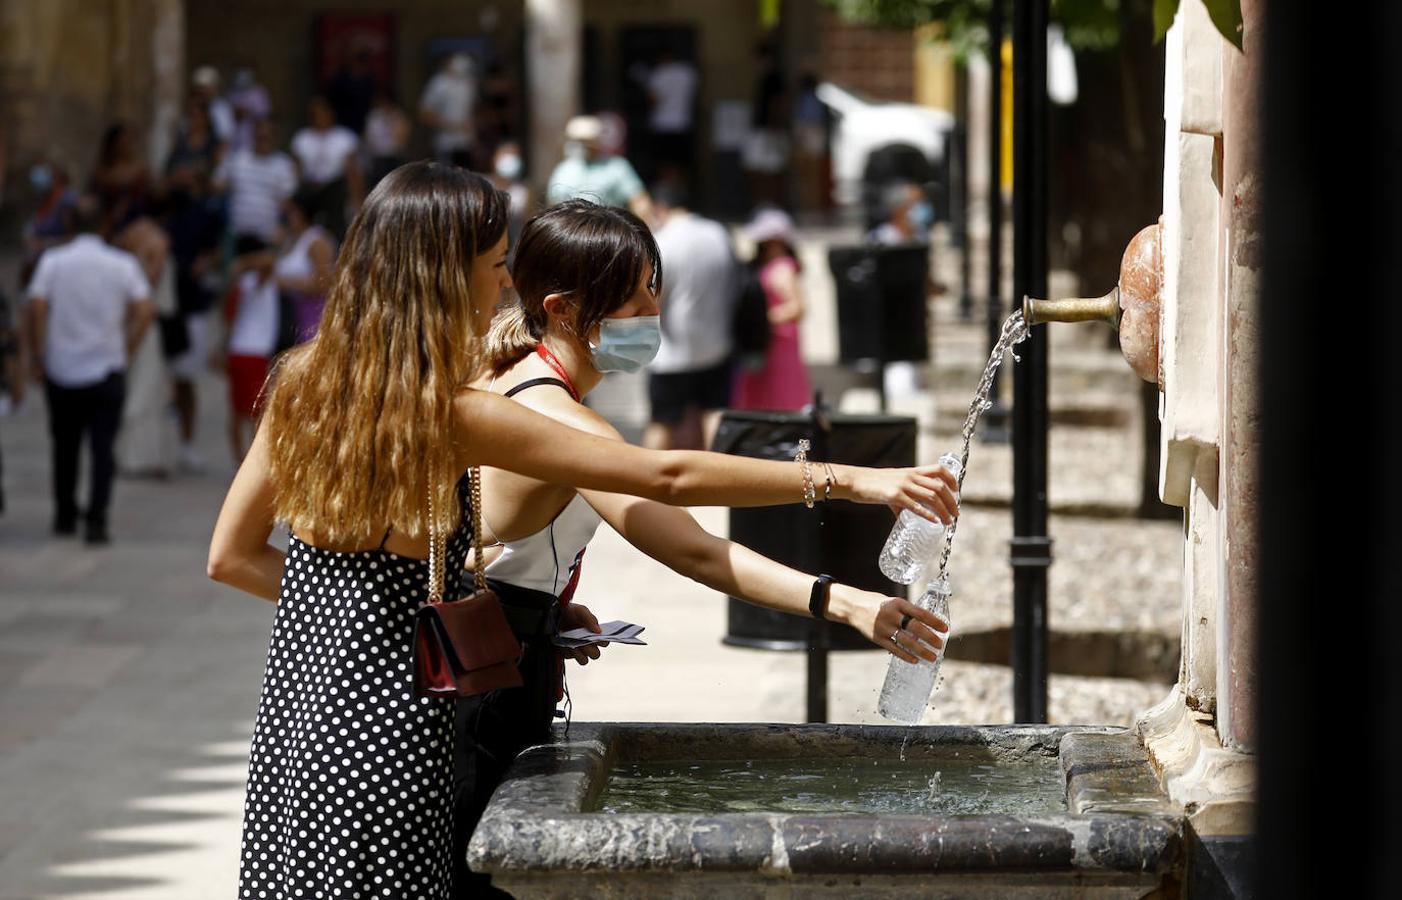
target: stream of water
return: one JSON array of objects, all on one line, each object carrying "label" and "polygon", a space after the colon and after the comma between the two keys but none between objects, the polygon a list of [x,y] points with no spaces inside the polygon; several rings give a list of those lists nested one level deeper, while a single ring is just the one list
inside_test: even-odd
[{"label": "stream of water", "polygon": [[[1005,322],[978,384],[961,432],[962,443],[960,452],[961,472],[958,480],[960,491],[967,474],[971,443],[980,418],[993,404],[989,397],[994,378],[1006,355],[1011,354],[1016,362],[1021,360],[1011,348],[1028,337],[1029,328],[1020,309],[1011,314]],[[945,531],[943,548],[938,571],[932,581],[947,574],[948,563],[959,520],[957,518]]]}]

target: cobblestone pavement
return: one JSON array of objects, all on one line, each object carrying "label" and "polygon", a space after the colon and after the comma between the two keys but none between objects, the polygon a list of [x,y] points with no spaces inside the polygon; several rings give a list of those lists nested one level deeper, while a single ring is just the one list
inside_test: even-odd
[{"label": "cobblestone pavement", "polygon": [[[217,461],[208,473],[164,482],[120,480],[114,502],[112,547],[95,550],[49,536],[47,443],[42,410],[33,404],[0,424],[9,508],[0,519],[0,898],[87,897],[188,900],[233,895],[248,744],[273,612],[272,606],[209,582],[203,575],[207,542],[231,469]],[[649,647],[610,647],[599,663],[570,671],[576,720],[802,721],[804,657],[723,646],[725,600],[649,560],[604,528],[591,551],[579,594],[602,617],[642,622]],[[1052,516],[1056,563],[1051,569],[1052,625],[1176,629],[1181,530],[1173,523]],[[974,503],[980,491],[994,501],[1010,476],[1007,448],[975,446],[966,506],[953,561],[955,630],[991,627],[1010,622],[1009,513]],[[966,402],[982,362],[978,327],[958,325],[951,296],[936,304],[936,360],[929,379],[934,389],[895,401],[925,423],[920,455],[931,460],[951,442],[944,422]],[[1138,458],[1137,419],[1117,428],[1053,430],[1051,497],[1082,495],[1110,505],[1133,503],[1132,481],[1107,461]],[[1122,679],[1052,676],[1050,714],[1056,722],[1125,723],[1167,693],[1167,685]],[[1005,667],[950,660],[926,721],[1001,723],[1011,719],[1010,672]],[[874,651],[835,653],[830,680],[834,721],[879,722],[873,708],[888,657]],[[812,362],[829,363],[835,354],[833,298],[816,236],[804,241],[811,298],[803,339]],[[1100,395],[1133,411],[1132,382],[1119,378],[1114,352],[1071,328],[1052,351],[1082,356]],[[641,422],[641,380],[613,378],[597,404],[629,430]],[[210,460],[224,461],[221,382],[205,383],[201,449]],[[703,525],[723,534],[725,511],[698,509]],[[853,410],[872,402],[871,393],[853,390],[841,402]]]}]

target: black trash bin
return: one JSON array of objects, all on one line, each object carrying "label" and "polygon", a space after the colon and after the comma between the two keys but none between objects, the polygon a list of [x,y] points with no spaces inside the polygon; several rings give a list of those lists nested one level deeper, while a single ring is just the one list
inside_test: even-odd
[{"label": "black trash bin", "polygon": [[929,246],[922,244],[864,245],[831,248],[828,255],[829,265],[835,280],[838,310],[840,360],[845,364],[883,363],[895,361],[923,361],[929,359],[927,287],[929,267]]},{"label": "black trash bin", "polygon": [[[842,582],[891,596],[907,597],[907,587],[887,580],[877,568],[878,555],[895,520],[887,507],[833,501],[810,510],[801,504],[730,510],[730,539],[766,556],[810,574],[825,572]],[[765,459],[793,460],[799,438],[807,438],[813,443],[812,460],[871,466],[913,466],[915,461],[917,427],[914,418],[900,416],[825,414],[829,427],[825,432],[812,414],[727,410],[723,416],[712,448],[717,451]],[[802,650],[807,647],[813,623],[811,618],[772,611],[730,597],[725,644],[773,650]],[[850,627],[828,622],[828,646],[832,649],[878,649]],[[813,470],[821,493],[821,465]]]}]

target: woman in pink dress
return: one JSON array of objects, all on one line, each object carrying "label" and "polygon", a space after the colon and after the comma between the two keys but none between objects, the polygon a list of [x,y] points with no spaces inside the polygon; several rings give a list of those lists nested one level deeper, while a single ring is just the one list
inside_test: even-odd
[{"label": "woman in pink dress", "polygon": [[798,410],[812,400],[811,382],[800,354],[798,322],[803,316],[804,304],[799,276],[800,267],[793,246],[793,221],[785,212],[771,208],[760,210],[744,230],[755,245],[755,257],[752,263],[764,292],[770,325],[770,340],[761,368],[741,368],[737,374],[732,406],[739,409],[774,410]]}]

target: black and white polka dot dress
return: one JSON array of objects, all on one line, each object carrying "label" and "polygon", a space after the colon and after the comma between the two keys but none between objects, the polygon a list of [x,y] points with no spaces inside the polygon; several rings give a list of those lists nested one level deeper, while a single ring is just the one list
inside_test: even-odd
[{"label": "black and white polka dot dress", "polygon": [[[332,552],[307,545],[294,537],[290,540],[252,743],[242,839],[239,897],[254,900],[293,898],[449,898],[451,883],[454,700],[412,695],[412,617],[427,595],[427,563],[380,550]],[[469,516],[449,541],[445,566],[448,596],[459,590],[470,537]]]}]

